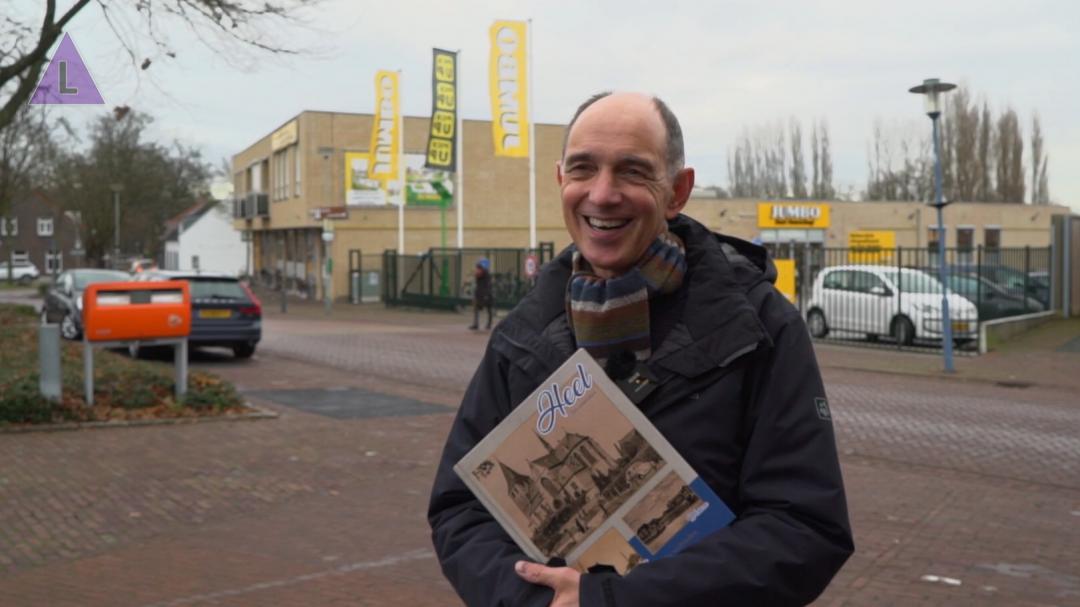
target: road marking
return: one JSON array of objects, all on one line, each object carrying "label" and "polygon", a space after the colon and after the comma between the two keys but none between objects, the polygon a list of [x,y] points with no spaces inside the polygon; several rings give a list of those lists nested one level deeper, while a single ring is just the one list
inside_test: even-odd
[{"label": "road marking", "polygon": [[376,561],[363,561],[340,566],[336,568],[283,579],[263,582],[239,588],[178,598],[170,601],[154,603],[144,607],[170,607],[211,601],[248,594],[274,588],[278,588],[307,582],[331,576],[342,575],[356,571],[374,569],[392,566],[412,561],[435,558],[434,552],[426,549],[422,549],[384,558]]}]

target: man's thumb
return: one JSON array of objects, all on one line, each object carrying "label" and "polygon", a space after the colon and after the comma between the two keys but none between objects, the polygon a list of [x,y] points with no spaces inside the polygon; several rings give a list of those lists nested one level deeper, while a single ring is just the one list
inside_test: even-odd
[{"label": "man's thumb", "polygon": [[538,564],[525,561],[518,561],[515,565],[515,571],[523,580],[536,584],[543,584],[547,585],[546,572],[547,567]]}]

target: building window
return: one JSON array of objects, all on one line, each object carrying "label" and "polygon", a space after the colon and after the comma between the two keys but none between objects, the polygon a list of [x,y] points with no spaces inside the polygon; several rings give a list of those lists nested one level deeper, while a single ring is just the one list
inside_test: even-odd
[{"label": "building window", "polygon": [[282,200],[286,198],[288,193],[288,164],[287,149],[274,153],[272,160],[272,196],[274,200]]},{"label": "building window", "polygon": [[295,196],[299,196],[302,194],[301,183],[301,157],[299,145],[292,146],[294,158],[294,181],[295,187],[294,192]]},{"label": "building window", "polygon": [[938,228],[935,226],[929,226],[927,236],[927,247],[933,251],[937,250],[939,238],[938,237]]},{"label": "building window", "polygon": [[967,227],[957,227],[957,262],[961,264],[968,264],[972,263],[974,244],[974,228],[969,226]]},{"label": "building window", "polygon": [[53,218],[49,217],[37,217],[37,234],[41,237],[48,237],[52,236],[54,231],[53,222]]},{"label": "building window", "polygon": [[938,260],[939,232],[937,226],[928,226],[927,240],[928,258],[928,263],[931,265],[938,265]]},{"label": "building window", "polygon": [[1001,227],[984,227],[984,245],[986,249],[999,249],[1001,245]]},{"label": "building window", "polygon": [[11,259],[12,265],[21,265],[29,263],[29,253],[24,250],[20,251],[12,251],[11,255]]},{"label": "building window", "polygon": [[9,237],[14,237],[18,235],[18,218],[14,217],[9,219],[0,217],[0,237],[11,236]]},{"label": "building window", "polygon": [[58,251],[54,250],[46,251],[45,258],[45,271],[47,274],[54,275],[60,273],[63,269],[63,261],[62,254]]}]

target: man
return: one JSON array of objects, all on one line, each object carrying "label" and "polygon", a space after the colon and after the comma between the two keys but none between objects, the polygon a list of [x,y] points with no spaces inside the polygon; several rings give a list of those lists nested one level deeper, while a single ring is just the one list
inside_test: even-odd
[{"label": "man", "polygon": [[[694,169],[684,167],[683,137],[677,119],[660,100],[636,94],[600,94],[583,104],[568,127],[562,160],[556,168],[565,223],[575,244],[542,269],[537,285],[495,331],[454,422],[435,481],[429,513],[435,547],[445,574],[468,605],[586,606],[801,605],[817,597],[853,550],[844,492],[825,393],[807,332],[798,311],[772,286],[775,270],[760,247],[712,232],[682,214],[694,184]],[[452,471],[451,467],[573,352],[580,345],[602,360],[643,364],[655,379],[653,390],[636,404],[736,515],[732,524],[671,556],[638,565],[625,576],[598,567],[583,575],[570,568],[528,562],[516,545]]]},{"label": "man", "polygon": [[480,309],[487,309],[487,329],[491,329],[493,313],[493,304],[492,281],[490,271],[490,261],[486,258],[480,258],[475,265],[474,277],[475,281],[473,296],[474,318],[473,322],[468,328],[472,330],[478,330]]}]

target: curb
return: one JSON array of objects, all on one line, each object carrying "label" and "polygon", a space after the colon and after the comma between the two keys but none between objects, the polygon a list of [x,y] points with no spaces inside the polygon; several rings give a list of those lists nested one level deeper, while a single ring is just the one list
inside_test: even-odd
[{"label": "curb", "polygon": [[52,432],[117,428],[128,428],[150,426],[179,425],[213,422],[240,421],[255,421],[265,419],[277,419],[280,415],[276,412],[253,404],[249,401],[245,401],[244,406],[255,411],[238,415],[228,415],[128,420],[78,422],[65,422],[54,424],[44,424],[13,427],[0,427],[0,434],[18,434],[40,432]]},{"label": "curb", "polygon": [[941,379],[951,381],[957,381],[982,384],[1002,388],[1016,389],[1037,388],[1057,390],[1071,392],[1076,391],[1075,387],[1054,383],[1001,380],[965,375],[957,373],[949,374],[942,372],[935,373],[911,372],[892,369],[881,369],[853,366],[824,364],[819,361],[821,368],[857,372],[883,374],[908,378],[917,377],[929,379]]}]

